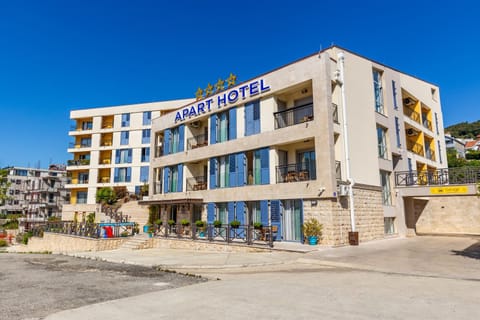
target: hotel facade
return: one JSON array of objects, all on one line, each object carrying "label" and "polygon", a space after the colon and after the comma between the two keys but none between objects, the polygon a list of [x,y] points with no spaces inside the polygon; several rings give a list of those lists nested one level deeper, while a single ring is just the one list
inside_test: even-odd
[{"label": "hotel facade", "polygon": [[[244,82],[219,88],[214,93],[183,104],[177,102],[173,111],[154,117],[151,127],[149,183],[149,195],[142,203],[154,206],[163,220],[203,220],[210,224],[217,219],[226,225],[236,219],[243,225],[251,225],[256,222],[275,227],[277,241],[303,242],[302,223],[310,218],[317,218],[323,225],[322,243],[334,245],[348,243],[348,232],[357,231],[361,242],[393,235],[408,234],[404,200],[395,190],[395,172],[405,171],[430,172],[447,167],[439,87],[335,46]],[[103,164],[101,159],[115,160],[114,150],[121,148],[121,114],[138,108],[130,105],[121,112],[115,111],[117,129],[102,133],[102,118],[114,114],[113,110],[92,117],[72,111],[74,119],[87,118],[93,121],[95,148],[89,152],[96,168],[76,168],[73,178],[80,179],[80,173],[89,171],[89,177],[95,184],[72,185],[72,199],[79,199],[79,191],[87,202],[93,202],[95,191],[100,185],[115,186],[114,170],[120,165]],[[117,146],[102,148],[101,141],[104,134],[112,134]],[[128,185],[132,188],[143,180],[139,171]],[[80,142],[85,132],[73,131],[72,135]],[[70,149],[77,161],[85,153]],[[141,149],[149,145],[136,143],[140,147],[133,153],[139,158]],[[105,176],[109,178],[107,185],[97,180]],[[149,165],[138,161],[138,167]]]},{"label": "hotel facade", "polygon": [[99,207],[96,202],[96,194],[98,189],[105,187],[111,187],[119,193],[127,194],[140,193],[142,187],[148,183],[150,159],[150,132],[152,118],[174,110],[180,105],[190,102],[192,99],[109,107],[94,108],[71,111],[70,118],[74,123],[69,132],[72,140],[67,151],[72,154],[72,159],[67,162],[67,171],[70,178],[66,187],[71,193],[70,203],[63,206],[62,219],[71,221],[76,213],[98,212]]}]

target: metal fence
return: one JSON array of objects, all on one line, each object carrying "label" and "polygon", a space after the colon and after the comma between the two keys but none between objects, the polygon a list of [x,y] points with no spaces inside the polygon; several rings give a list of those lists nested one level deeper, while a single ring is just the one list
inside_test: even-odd
[{"label": "metal fence", "polygon": [[273,241],[280,235],[277,235],[277,228],[274,226],[263,226],[259,228],[256,228],[250,225],[241,225],[235,228],[229,225],[216,226],[212,224],[209,224],[203,227],[198,227],[195,225],[170,224],[164,225],[158,225],[154,224],[151,228],[153,235],[158,237],[184,239],[201,240],[213,242],[240,243],[250,245],[268,245],[269,247],[273,247]]},{"label": "metal fence", "polygon": [[72,235],[91,238],[113,238],[130,236],[134,235],[135,229],[135,223],[78,223],[71,221],[61,221],[59,222],[47,222],[46,224],[34,226],[31,231],[34,236],[43,236],[43,232],[48,232],[61,234]]},{"label": "metal fence", "polygon": [[395,175],[395,182],[396,186],[412,186],[419,185],[423,186],[428,185],[446,185],[469,184],[480,183],[480,167],[460,167],[456,168],[440,169],[432,171],[409,171],[397,172]]}]

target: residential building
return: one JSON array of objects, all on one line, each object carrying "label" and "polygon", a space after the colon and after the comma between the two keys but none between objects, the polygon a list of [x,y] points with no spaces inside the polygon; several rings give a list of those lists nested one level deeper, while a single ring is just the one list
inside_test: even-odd
[{"label": "residential building", "polygon": [[68,220],[73,219],[75,212],[97,212],[96,193],[99,188],[106,187],[112,187],[117,193],[128,194],[139,194],[141,187],[148,182],[150,158],[150,132],[152,119],[193,100],[191,99],[171,101],[85,109],[71,111],[70,118],[74,123],[69,133],[73,140],[69,145],[68,152],[72,154],[72,159],[68,161],[67,170],[71,180],[65,187],[71,192],[70,204],[64,206],[62,218]]},{"label": "residential building", "polygon": [[340,244],[348,242],[348,232],[359,231],[360,241],[382,238],[387,234],[407,235],[403,198],[396,196],[394,176],[399,171],[431,172],[447,166],[442,114],[437,86],[341,48],[334,46],[241,83],[222,88],[213,94],[182,105],[174,112],[164,114],[152,121],[149,198],[142,203],[156,206],[163,220],[204,220],[211,224],[215,219],[227,224],[236,219],[247,226],[257,222],[276,227],[276,241],[303,241],[302,222],[310,218],[317,218],[323,225],[322,244]]},{"label": "residential building", "polygon": [[466,144],[460,140],[454,137],[447,133],[445,135],[445,139],[446,149],[449,150],[455,150],[456,153],[458,158],[465,158],[465,146]]},{"label": "residential building", "polygon": [[50,217],[60,217],[63,205],[69,201],[69,195],[65,187],[67,180],[67,174],[64,166],[56,165],[51,165],[49,169],[45,169],[18,167],[9,167],[7,178],[11,183],[7,191],[8,198],[4,205],[0,207],[0,212],[5,214],[16,213],[24,215],[23,221],[43,221]]}]

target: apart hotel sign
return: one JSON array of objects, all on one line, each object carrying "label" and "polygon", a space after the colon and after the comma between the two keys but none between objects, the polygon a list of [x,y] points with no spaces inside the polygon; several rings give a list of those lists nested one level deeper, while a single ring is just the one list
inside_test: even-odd
[{"label": "apart hotel sign", "polygon": [[176,112],[175,123],[178,121],[183,121],[190,118],[199,116],[208,112],[215,108],[219,109],[228,105],[236,103],[240,99],[242,100],[265,92],[270,90],[270,86],[266,85],[264,80],[260,79],[241,86],[234,89],[227,90],[226,92],[205,100],[198,102],[190,107],[186,107],[181,110]]},{"label": "apart hotel sign", "polygon": [[453,186],[435,187],[431,187],[430,190],[430,194],[439,195],[445,195],[450,194],[448,195],[455,194],[467,194],[468,192],[468,186]]}]

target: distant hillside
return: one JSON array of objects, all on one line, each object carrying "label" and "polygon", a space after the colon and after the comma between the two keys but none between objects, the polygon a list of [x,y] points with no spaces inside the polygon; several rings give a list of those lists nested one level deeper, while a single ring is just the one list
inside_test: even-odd
[{"label": "distant hillside", "polygon": [[474,138],[478,135],[480,134],[480,120],[478,120],[478,121],[470,123],[468,122],[464,122],[456,124],[450,126],[445,128],[445,133],[451,132],[450,133],[453,137],[460,138]]}]

